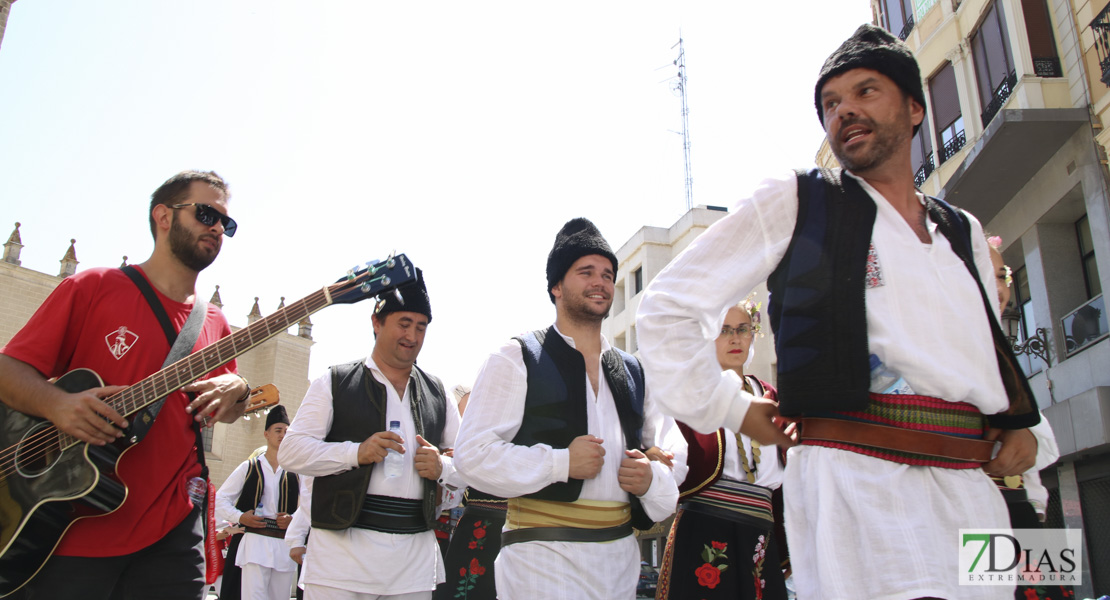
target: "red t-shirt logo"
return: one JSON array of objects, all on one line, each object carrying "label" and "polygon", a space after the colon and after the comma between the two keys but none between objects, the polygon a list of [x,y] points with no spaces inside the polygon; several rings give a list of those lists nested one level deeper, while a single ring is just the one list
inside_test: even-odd
[{"label": "red t-shirt logo", "polygon": [[128,330],[126,326],[120,326],[119,328],[106,336],[105,340],[110,352],[114,358],[118,360],[122,358],[140,337],[132,331]]}]

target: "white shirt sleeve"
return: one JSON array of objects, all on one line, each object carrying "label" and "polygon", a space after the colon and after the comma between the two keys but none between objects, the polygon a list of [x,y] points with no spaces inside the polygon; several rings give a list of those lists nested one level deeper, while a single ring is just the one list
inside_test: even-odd
[{"label": "white shirt sleeve", "polygon": [[303,401],[279,448],[278,459],[283,469],[303,475],[316,477],[340,473],[357,467],[359,442],[324,442],[334,418],[331,385],[331,370],[311,383]]},{"label": "white shirt sleeve", "polygon": [[657,522],[663,521],[675,512],[679,496],[678,484],[685,478],[687,467],[686,462],[687,444],[673,418],[664,416],[660,411],[649,383],[646,387],[644,410],[644,424],[642,432],[642,443],[647,449],[656,446],[663,450],[674,454],[673,467],[669,467],[658,461],[651,461],[652,479],[649,489],[641,498],[641,502],[648,516]]},{"label": "white shirt sleeve", "polygon": [[545,444],[527,446],[510,443],[522,426],[527,388],[527,375],[519,342],[510,341],[486,361],[478,375],[458,435],[454,460],[455,466],[467,484],[489,493],[504,497],[518,497],[538,491],[553,483],[567,481],[569,473],[569,449],[553,449]]},{"label": "white shirt sleeve", "polygon": [[215,499],[215,518],[225,520],[232,524],[237,524],[243,512],[238,510],[235,505],[241,495],[250,461],[244,461],[232,472],[217,491]]},{"label": "white shirt sleeve", "polygon": [[789,246],[797,217],[797,182],[794,173],[783,178],[764,180],[750,198],[742,200],[725,216],[700,235],[649,284],[639,307],[636,321],[640,354],[646,370],[652,374],[653,392],[663,411],[700,432],[709,433],[723,425],[730,430],[739,431],[753,396],[742,390],[742,381],[734,372],[721,370],[713,342],[718,335],[727,308],[739,302],[774,271]]},{"label": "white shirt sleeve", "polygon": [[311,494],[313,477],[301,476],[298,497],[298,507],[292,516],[292,520],[287,528],[285,536],[285,542],[290,549],[305,546],[307,536],[311,528]]}]

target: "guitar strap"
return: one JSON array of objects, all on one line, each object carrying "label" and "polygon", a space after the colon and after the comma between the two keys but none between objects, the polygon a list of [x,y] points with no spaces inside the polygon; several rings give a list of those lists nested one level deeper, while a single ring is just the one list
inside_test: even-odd
[{"label": "guitar strap", "polygon": [[[171,348],[163,364],[162,369],[189,355],[195,345],[203,326],[207,310],[207,302],[196,296],[193,307],[180,333],[176,332],[164,308],[150,284],[133,266],[127,265],[120,268],[136,286],[144,296],[160,324]],[[193,426],[196,436],[196,444],[199,463],[202,467],[202,478],[207,479],[208,471],[204,455],[203,435],[199,423],[194,421]],[[164,397],[143,410],[149,417],[150,423],[154,420],[164,405]]]}]

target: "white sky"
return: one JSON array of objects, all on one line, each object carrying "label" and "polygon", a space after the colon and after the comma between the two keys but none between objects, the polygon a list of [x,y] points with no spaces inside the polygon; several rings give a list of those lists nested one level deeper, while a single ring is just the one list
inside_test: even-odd
[{"label": "white sky", "polygon": [[[571,217],[588,216],[616,249],[643,225],[668,227],[685,211],[680,102],[670,85],[680,28],[686,49],[695,204],[731,205],[762,177],[811,164],[823,136],[813,106],[813,85],[824,58],[871,16],[868,0],[769,2],[439,2],[220,0],[20,0],[13,5],[0,51],[0,238],[21,221],[23,266],[55,275],[70,238],[76,238],[80,268],[144,261],[152,249],[145,211],[152,191],[169,176],[185,168],[214,169],[229,181],[239,231],[197,284],[206,299],[219,284],[229,322],[241,326],[257,295],[264,315],[339,278],[356,263],[403,251],[425,272],[434,314],[419,363],[449,384],[472,381],[486,356],[513,335],[550,324],[555,314],[545,292],[545,262],[556,232]],[[370,302],[327,308],[316,314],[310,378],[322,374],[328,365],[365,356],[371,347]]]}]

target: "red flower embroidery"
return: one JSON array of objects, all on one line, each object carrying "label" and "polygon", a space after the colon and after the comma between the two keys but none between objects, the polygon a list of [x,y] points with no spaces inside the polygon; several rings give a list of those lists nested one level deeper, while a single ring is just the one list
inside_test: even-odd
[{"label": "red flower embroidery", "polygon": [[712,541],[711,540],[711,544],[714,549],[721,550],[726,550],[727,548],[727,544],[722,542]]},{"label": "red flower embroidery", "polygon": [[476,539],[481,539],[486,536],[486,532],[485,528],[476,528],[473,532],[473,537]]},{"label": "red flower embroidery", "polygon": [[705,563],[694,572],[697,577],[699,585],[706,587],[713,590],[720,582],[721,577],[719,569],[708,563]]},{"label": "red flower embroidery", "polygon": [[481,574],[478,572],[480,568],[484,573],[484,568],[480,564],[476,558],[472,558],[470,565],[470,572],[474,574]]},{"label": "red flower embroidery", "polygon": [[471,541],[470,543],[469,541],[468,548],[471,549],[476,549],[477,547],[477,542],[473,541]]},{"label": "red flower embroidery", "polygon": [[475,527],[482,527],[482,521],[476,521],[475,523]]},{"label": "red flower embroidery", "polygon": [[460,576],[461,576],[465,577],[467,573],[467,569],[465,568],[460,568]]}]

